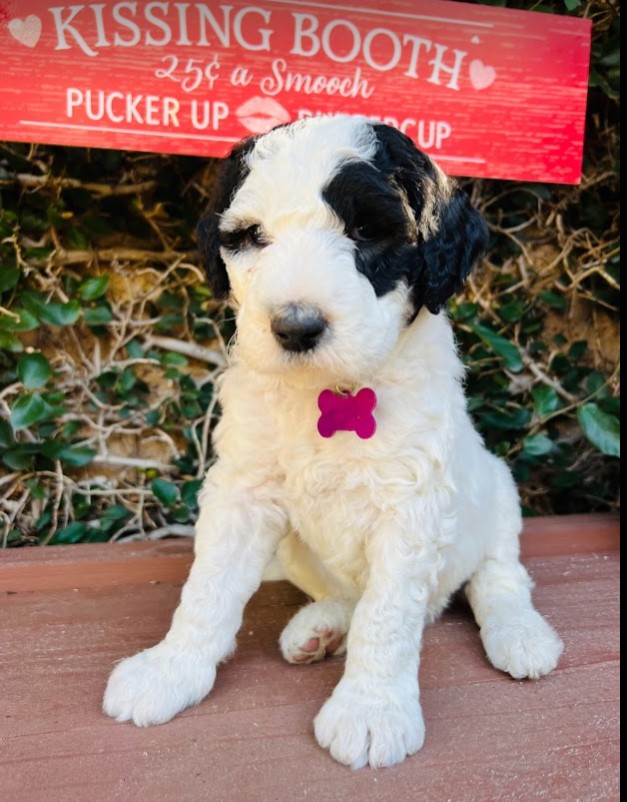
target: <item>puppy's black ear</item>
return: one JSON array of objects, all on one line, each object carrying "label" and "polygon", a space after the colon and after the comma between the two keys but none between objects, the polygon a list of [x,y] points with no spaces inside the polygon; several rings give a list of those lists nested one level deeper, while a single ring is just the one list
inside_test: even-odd
[{"label": "puppy's black ear", "polygon": [[248,173],[245,157],[255,144],[256,138],[250,137],[235,146],[227,158],[221,162],[216,173],[215,182],[207,210],[198,223],[196,230],[198,247],[209,285],[215,298],[224,299],[228,297],[230,290],[230,283],[225,265],[220,253],[219,230],[220,215],[228,208],[235,193]]},{"label": "puppy's black ear", "polygon": [[375,123],[374,128],[379,143],[374,163],[401,188],[412,210],[418,234],[418,240],[407,275],[411,290],[415,313],[424,305],[435,315],[450,297],[461,290],[464,280],[487,247],[488,229],[480,213],[472,207],[466,194],[451,181],[447,186],[447,180],[438,170],[430,158],[416,147],[410,137],[389,126]]},{"label": "puppy's black ear", "polygon": [[420,244],[419,249],[422,263],[417,282],[411,291],[416,294],[415,301],[426,306],[434,315],[441,309],[449,298],[461,290],[465,280],[487,248],[489,233],[487,226],[481,214],[472,206],[466,193],[455,185],[450,196],[435,204],[436,231],[430,235]]}]

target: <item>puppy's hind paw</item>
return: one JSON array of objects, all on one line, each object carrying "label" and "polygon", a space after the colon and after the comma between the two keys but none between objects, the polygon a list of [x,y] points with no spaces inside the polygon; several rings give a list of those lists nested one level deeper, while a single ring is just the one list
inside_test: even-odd
[{"label": "puppy's hind paw", "polygon": [[282,654],[287,662],[296,664],[316,662],[331,654],[339,655],[344,653],[346,646],[346,634],[349,628],[352,606],[344,601],[333,599],[328,599],[309,604],[298,611],[283,630],[279,642]]},{"label": "puppy's hind paw", "polygon": [[488,658],[495,667],[509,674],[516,679],[530,678],[535,679],[547,674],[555,668],[563,649],[563,644],[555,631],[537,611],[531,610],[522,616],[518,616],[510,620],[488,623],[481,628],[481,636]]},{"label": "puppy's hind paw", "polygon": [[281,645],[282,653],[286,661],[293,664],[310,663],[319,661],[330,655],[343,654],[346,647],[345,641],[346,637],[344,633],[334,631],[327,628],[312,631],[311,636],[307,640],[301,639],[300,643],[287,643],[282,638]]},{"label": "puppy's hind paw", "polygon": [[201,701],[212,688],[216,675],[215,667],[199,654],[176,650],[164,642],[120,662],[110,676],[103,700],[103,712],[119,721],[132,720],[138,727],[164,723],[186,708]]}]

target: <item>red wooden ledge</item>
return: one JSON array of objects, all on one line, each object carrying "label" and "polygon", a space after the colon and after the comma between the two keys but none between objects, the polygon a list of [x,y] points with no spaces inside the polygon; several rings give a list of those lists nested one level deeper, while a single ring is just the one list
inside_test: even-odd
[{"label": "red wooden ledge", "polygon": [[187,540],[14,550],[0,553],[1,632],[0,637],[0,787],[3,798],[18,802],[108,802],[112,800],[215,800],[220,802],[361,800],[441,802],[587,801],[619,800],[619,517],[592,515],[528,519],[522,541],[524,560],[536,582],[535,603],[557,628],[566,645],[558,670],[538,682],[516,682],[492,668],[485,659],[474,622],[465,606],[457,603],[425,633],[421,671],[422,700],[428,735],[423,750],[396,768],[353,772],[335,763],[315,744],[310,721],[341,675],[342,659],[334,658],[314,666],[287,666],[275,646],[280,630],[305,597],[284,581],[265,583],[248,605],[236,655],[220,671],[213,693],[203,702],[162,727],[143,729],[109,720],[99,710],[106,678],[115,661],[157,641],[165,632],[191,561],[191,543]]}]

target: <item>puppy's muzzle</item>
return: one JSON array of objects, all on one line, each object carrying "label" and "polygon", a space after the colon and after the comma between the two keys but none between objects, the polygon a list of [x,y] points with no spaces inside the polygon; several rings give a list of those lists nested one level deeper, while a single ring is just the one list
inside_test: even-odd
[{"label": "puppy's muzzle", "polygon": [[313,350],[318,344],[328,326],[327,322],[316,307],[299,304],[287,304],[276,309],[271,316],[271,330],[278,343],[287,351],[299,353]]}]

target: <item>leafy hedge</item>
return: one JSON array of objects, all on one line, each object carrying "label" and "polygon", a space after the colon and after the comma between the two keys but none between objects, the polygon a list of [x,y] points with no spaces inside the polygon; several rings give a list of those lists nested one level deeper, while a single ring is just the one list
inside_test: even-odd
[{"label": "leafy hedge", "polygon": [[[212,299],[198,267],[193,231],[211,183],[216,162],[193,158],[4,143],[0,147],[0,543],[9,546],[191,534],[196,508],[195,495],[210,458],[210,436],[217,417],[214,381],[227,360],[225,346],[233,332],[232,313]],[[450,310],[467,366],[470,409],[490,448],[506,458],[516,473],[527,514],[616,510],[619,505],[620,405],[619,296],[619,4],[557,0],[535,9],[592,16],[594,27],[584,175],[580,187],[471,180],[463,182],[491,225],[491,251]]]}]

